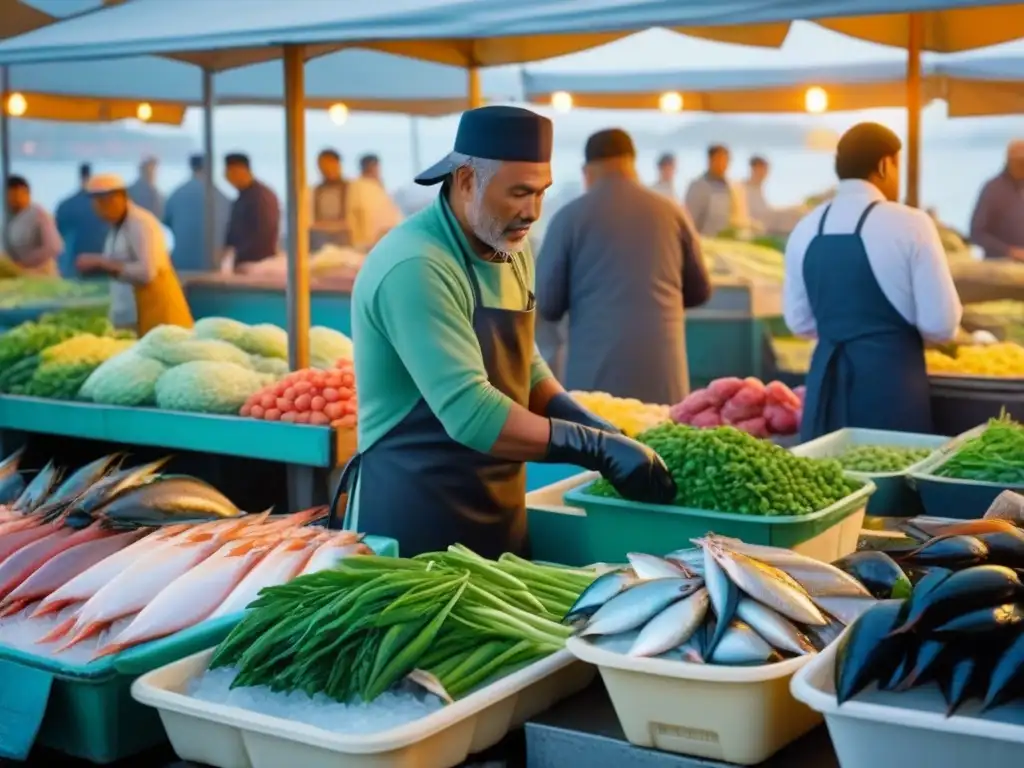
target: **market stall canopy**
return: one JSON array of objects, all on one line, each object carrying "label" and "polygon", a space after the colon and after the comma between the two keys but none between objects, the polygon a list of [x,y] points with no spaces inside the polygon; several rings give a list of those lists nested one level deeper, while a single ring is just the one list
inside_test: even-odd
[{"label": "market stall canopy", "polygon": [[1024,114],[1024,53],[1018,45],[1016,52],[966,58],[941,63],[938,68],[944,80],[949,104],[948,113],[950,117],[964,117],[1000,114]]},{"label": "market stall canopy", "polygon": [[[15,65],[10,66],[10,89],[24,98],[24,111],[18,117],[91,122],[139,117],[142,108],[153,122],[179,122],[186,108],[203,106],[201,70],[193,65],[160,57],[138,56],[125,59]],[[306,65],[306,105],[325,109],[340,104],[348,111],[374,111],[421,115],[444,115],[469,108],[466,70],[369,50],[347,49],[313,60]],[[217,105],[275,105],[283,103],[283,65],[276,61],[251,65],[216,75],[214,87]],[[518,74],[506,71],[482,72],[482,94],[491,101],[522,99]]]},{"label": "market stall canopy", "polygon": [[[738,69],[589,73],[526,71],[523,77],[526,98],[532,102],[576,107],[614,109],[660,109],[666,112],[733,112],[737,113],[846,111],[882,107],[900,107],[906,104],[906,66],[904,62],[876,62],[826,66],[781,67]],[[943,95],[942,83],[937,79],[928,76],[924,82],[926,102]]]}]

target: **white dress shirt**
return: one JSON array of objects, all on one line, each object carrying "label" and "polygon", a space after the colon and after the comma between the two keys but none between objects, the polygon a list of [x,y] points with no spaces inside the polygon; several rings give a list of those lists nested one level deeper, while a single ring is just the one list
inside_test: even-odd
[{"label": "white dress shirt", "polygon": [[[962,307],[934,221],[926,212],[886,200],[879,189],[865,180],[846,180],[839,183],[835,198],[831,201],[824,229],[826,234],[852,233],[865,209],[873,202],[879,201],[866,220],[861,233],[870,266],[880,289],[896,310],[928,340],[945,341],[954,337],[961,321]],[[795,335],[807,337],[816,337],[816,321],[809,302],[803,275],[804,256],[812,240],[817,234],[827,203],[819,206],[801,220],[790,235],[786,248],[783,307],[786,324]]]}]

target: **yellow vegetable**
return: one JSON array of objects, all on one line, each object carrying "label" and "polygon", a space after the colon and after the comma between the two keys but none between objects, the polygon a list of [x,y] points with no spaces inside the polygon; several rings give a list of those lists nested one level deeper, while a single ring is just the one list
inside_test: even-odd
[{"label": "yellow vegetable", "polygon": [[629,436],[633,436],[670,420],[669,413],[669,406],[648,404],[635,399],[618,398],[603,392],[590,392],[572,391],[571,395],[581,406],[616,426]]},{"label": "yellow vegetable", "polygon": [[124,351],[133,345],[135,341],[100,337],[90,334],[80,334],[44,350],[41,354],[44,363],[61,363],[74,364],[85,363],[97,366],[111,357]]},{"label": "yellow vegetable", "polygon": [[993,377],[1024,378],[1024,347],[1017,344],[1004,342],[995,344],[958,347],[954,357],[937,350],[926,350],[925,356],[928,372],[935,374],[952,374]]}]

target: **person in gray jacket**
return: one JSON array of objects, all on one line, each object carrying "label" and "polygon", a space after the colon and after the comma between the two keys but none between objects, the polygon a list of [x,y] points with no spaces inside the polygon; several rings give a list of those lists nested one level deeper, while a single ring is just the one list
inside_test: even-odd
[{"label": "person in gray jacket", "polygon": [[722,145],[712,145],[708,150],[708,170],[690,183],[685,196],[685,204],[699,234],[709,237],[716,237],[734,224],[735,202],[733,197],[734,193],[726,176],[730,159],[729,149]]},{"label": "person in gray jacket", "polygon": [[706,303],[712,289],[693,224],[679,205],[639,183],[635,165],[635,148],[629,135],[618,128],[592,134],[585,147],[587,193],[564,206],[550,222],[537,262],[537,308],[542,318],[555,323],[568,313],[569,319],[566,389],[599,391],[656,404],[675,404],[689,392],[684,330],[684,309]]}]

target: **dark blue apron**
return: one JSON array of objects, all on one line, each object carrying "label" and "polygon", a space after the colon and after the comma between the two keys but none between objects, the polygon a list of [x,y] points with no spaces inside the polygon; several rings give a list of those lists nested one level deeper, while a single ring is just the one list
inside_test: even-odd
[{"label": "dark blue apron", "polygon": [[812,240],[804,257],[803,274],[810,305],[816,322],[818,338],[806,382],[807,390],[800,438],[805,441],[845,427],[928,433],[932,431],[929,385],[924,358],[924,344],[919,331],[896,310],[881,289],[873,273],[861,235],[863,225],[877,203],[872,203],[862,214],[853,234],[825,234],[824,228],[830,205],[823,213],[817,235]]},{"label": "dark blue apron", "polygon": [[[353,505],[353,490],[358,483],[358,521],[346,520],[346,527],[399,540],[402,556],[409,557],[425,552],[440,551],[457,542],[490,559],[507,551],[528,557],[525,464],[480,453],[452,440],[422,397],[407,417],[363,453],[356,455],[344,469],[332,509],[330,527],[337,527],[337,498],[341,491],[349,492],[349,511]],[[472,286],[474,301],[473,323],[490,384],[521,406],[529,408],[531,369],[534,346],[534,295],[529,290],[526,309],[514,310],[484,307],[471,253],[460,247],[462,261]],[[460,242],[448,218],[444,219],[456,248]]]}]

